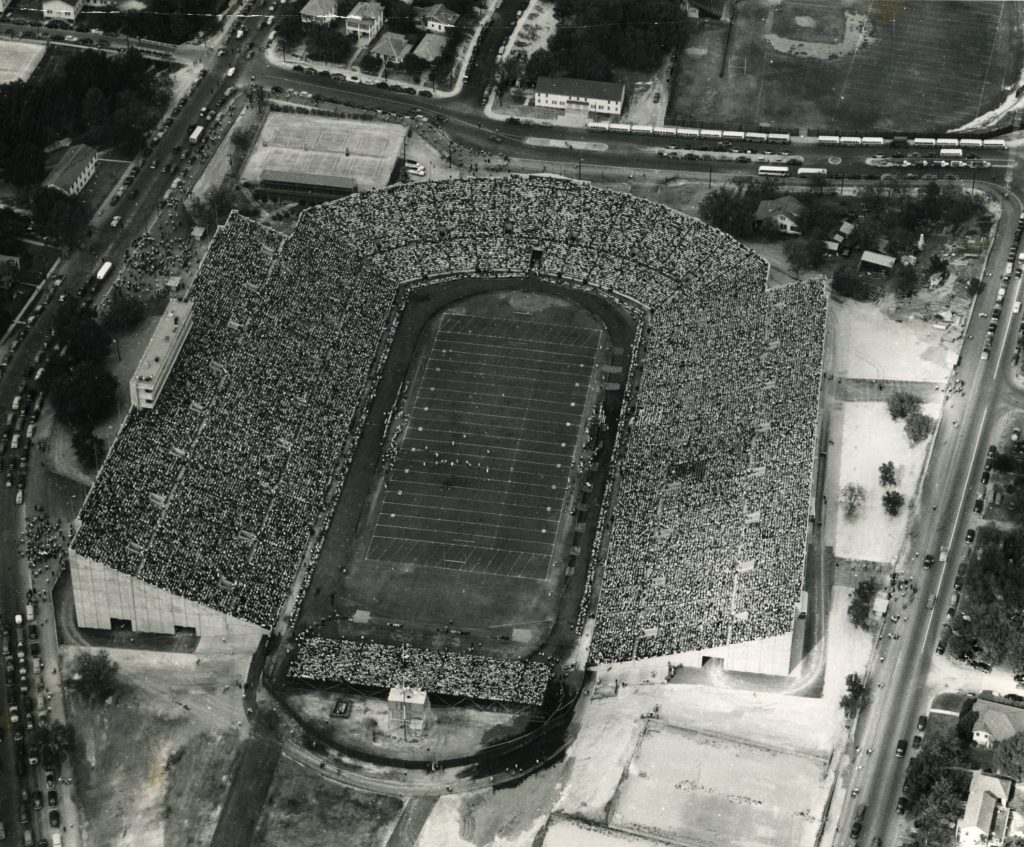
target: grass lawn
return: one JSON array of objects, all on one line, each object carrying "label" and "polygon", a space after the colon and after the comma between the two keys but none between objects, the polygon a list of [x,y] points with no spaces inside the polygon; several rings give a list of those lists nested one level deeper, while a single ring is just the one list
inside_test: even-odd
[{"label": "grass lawn", "polygon": [[[702,121],[725,126],[770,126],[782,129],[820,131],[906,130],[911,132],[949,130],[998,105],[1019,74],[1023,49],[1018,37],[1023,10],[1019,4],[954,2],[950,0],[881,3],[865,0],[844,4],[842,13],[832,0],[800,0],[775,7],[767,0],[752,0],[739,5],[730,33],[727,25],[707,24],[690,36],[684,51],[666,122],[677,126]],[[821,45],[818,55],[795,55],[775,49],[766,37],[770,34]],[[846,14],[862,15],[866,28],[840,46]],[[724,56],[726,71],[720,76]]]}]

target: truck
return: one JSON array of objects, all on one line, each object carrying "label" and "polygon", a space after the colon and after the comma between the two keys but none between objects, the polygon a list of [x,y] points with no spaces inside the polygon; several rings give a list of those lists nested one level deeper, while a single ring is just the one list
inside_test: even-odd
[{"label": "truck", "polygon": [[27,622],[32,623],[35,619],[34,608],[33,604],[26,604],[26,614],[25,618]]},{"label": "truck", "polygon": [[940,549],[939,562],[940,564],[944,564],[947,560],[949,551],[948,547],[944,546]]},{"label": "truck", "polygon": [[798,618],[806,618],[808,610],[809,600],[807,591],[801,591],[799,609]]},{"label": "truck", "polygon": [[204,125],[197,125],[190,135],[189,138],[189,143],[193,145],[197,143],[202,134],[204,130]]},{"label": "truck", "polygon": [[226,75],[227,78],[231,78],[235,75],[236,71],[236,67],[232,66],[227,70]]}]

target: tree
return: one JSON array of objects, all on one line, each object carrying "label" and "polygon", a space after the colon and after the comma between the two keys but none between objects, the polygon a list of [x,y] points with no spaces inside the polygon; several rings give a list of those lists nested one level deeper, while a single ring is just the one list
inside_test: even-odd
[{"label": "tree", "polygon": [[231,135],[231,142],[237,147],[243,150],[247,149],[252,143],[256,136],[256,126],[243,126],[235,129]]},{"label": "tree", "polygon": [[917,273],[914,267],[907,265],[898,264],[893,275],[893,279],[897,293],[901,296],[907,298],[911,297],[916,292],[919,282]]},{"label": "tree", "polygon": [[916,445],[927,438],[931,434],[935,427],[935,423],[934,419],[917,411],[907,414],[905,425],[905,431],[911,443]]},{"label": "tree", "polygon": [[33,194],[32,209],[36,230],[44,236],[55,239],[61,245],[69,248],[75,246],[84,234],[88,225],[88,215],[83,201],[77,196],[70,196],[53,188],[41,188]]},{"label": "tree", "polygon": [[65,374],[55,378],[52,389],[52,399],[56,418],[61,422],[75,429],[90,429],[113,413],[115,409],[116,380],[101,363],[85,361],[78,364]]},{"label": "tree", "polygon": [[102,362],[109,354],[112,344],[112,339],[109,333],[97,320],[94,312],[90,309],[81,309],[70,300],[60,306],[55,317],[54,326],[59,344],[68,346],[63,362],[69,369],[83,361]]},{"label": "tree", "polygon": [[860,629],[868,629],[873,602],[879,588],[878,584],[873,578],[859,583],[854,592],[848,607],[848,615],[851,622]]},{"label": "tree", "polygon": [[1004,741],[999,743],[995,751],[994,763],[998,772],[1010,776],[1019,782],[1024,776],[1024,733],[1019,733]]},{"label": "tree", "polygon": [[100,465],[105,454],[105,443],[103,439],[93,434],[89,427],[78,427],[72,431],[71,445],[77,459],[82,468],[88,472],[96,471]]},{"label": "tree", "polygon": [[842,490],[840,497],[840,501],[843,508],[843,513],[847,520],[851,521],[856,519],[866,499],[866,493],[862,486],[852,483],[848,483]]},{"label": "tree", "polygon": [[916,820],[918,827],[918,837],[923,839],[924,844],[939,845],[952,843],[953,827],[963,811],[963,791],[961,775],[945,773],[937,777],[927,794],[922,800]]},{"label": "tree", "polygon": [[356,41],[354,37],[345,34],[328,26],[314,25],[308,28],[305,41],[307,53],[310,59],[340,64],[348,61],[355,49]]},{"label": "tree", "polygon": [[41,723],[37,730],[35,739],[40,751],[43,767],[49,770],[57,771],[67,759],[77,749],[77,737],[74,727],[59,722],[55,722],[49,725]]},{"label": "tree", "polygon": [[127,294],[122,287],[114,287],[112,295],[102,325],[110,334],[120,334],[134,329],[145,318],[145,310],[140,300]]},{"label": "tree", "polygon": [[783,252],[792,270],[799,276],[802,271],[820,267],[825,257],[825,246],[820,238],[800,237],[787,241],[783,246]]},{"label": "tree", "polygon": [[414,80],[418,80],[422,74],[429,69],[431,63],[417,55],[413,52],[409,52],[406,56],[401,65],[401,70],[413,77]]},{"label": "tree", "polygon": [[867,703],[869,698],[869,691],[865,683],[857,673],[853,673],[846,676],[846,685],[847,693],[840,699],[840,706],[848,719],[852,720]]},{"label": "tree", "polygon": [[6,176],[13,184],[21,186],[30,185],[41,180],[45,172],[45,157],[40,147],[27,142],[16,143],[6,160],[4,169]]},{"label": "tree", "polygon": [[280,7],[275,18],[275,30],[277,34],[276,38],[285,53],[293,50],[304,41],[305,31],[301,19],[300,12],[304,2],[296,2]]},{"label": "tree", "polygon": [[857,273],[856,263],[848,261],[838,265],[833,272],[832,288],[834,292],[842,296],[857,299],[865,299],[868,295],[870,290],[864,279]]},{"label": "tree", "polygon": [[966,284],[966,291],[969,296],[974,297],[981,294],[984,290],[985,286],[983,281],[978,277],[972,277]]},{"label": "tree", "polygon": [[910,414],[918,411],[922,404],[922,399],[907,391],[896,391],[889,398],[887,402],[887,407],[891,417],[894,420],[905,418]]},{"label": "tree", "polygon": [[895,474],[895,467],[893,461],[889,461],[882,464],[879,468],[880,484],[882,487],[893,486],[897,485]]},{"label": "tree", "polygon": [[965,760],[963,749],[957,738],[955,728],[942,726],[930,727],[924,739],[923,747],[918,754],[910,759],[904,786],[904,793],[912,810],[920,810],[935,784],[945,775],[950,775],[949,769],[957,767]]},{"label": "tree", "polygon": [[234,206],[234,201],[230,191],[223,183],[201,197],[195,199],[185,207],[187,212],[196,225],[212,229],[221,223],[227,216]]},{"label": "tree", "polygon": [[94,704],[104,702],[119,692],[121,688],[117,663],[113,662],[106,650],[97,653],[83,652],[76,657],[71,666],[71,676],[66,684],[75,693]]},{"label": "tree", "polygon": [[897,491],[893,490],[889,490],[884,493],[882,499],[882,504],[886,513],[894,517],[899,514],[904,504],[905,500],[903,495]]}]

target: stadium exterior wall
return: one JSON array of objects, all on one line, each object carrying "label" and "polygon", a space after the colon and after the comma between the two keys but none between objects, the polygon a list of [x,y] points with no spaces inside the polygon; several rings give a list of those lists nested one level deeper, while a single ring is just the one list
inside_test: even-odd
[{"label": "stadium exterior wall", "polygon": [[71,548],[69,556],[77,625],[81,628],[108,630],[112,628],[112,619],[130,621],[133,631],[162,634],[174,634],[177,628],[192,628],[198,636],[229,637],[233,640],[252,638],[258,640],[267,630],[144,582],[137,578],[105,566]]},{"label": "stadium exterior wall", "polygon": [[742,672],[776,676],[789,676],[793,669],[791,665],[791,652],[793,633],[791,631],[773,637],[702,649],[663,657],[672,665],[693,668],[700,668],[707,658],[722,659],[724,671]]}]

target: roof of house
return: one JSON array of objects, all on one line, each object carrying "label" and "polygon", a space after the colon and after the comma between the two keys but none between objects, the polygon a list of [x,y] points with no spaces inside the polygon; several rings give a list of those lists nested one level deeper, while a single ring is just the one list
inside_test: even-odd
[{"label": "roof of house", "polygon": [[563,95],[576,98],[616,101],[621,101],[624,97],[624,87],[623,83],[601,82],[565,77],[539,77],[536,84],[536,92],[551,95]]},{"label": "roof of house", "polygon": [[840,225],[838,231],[841,234],[845,236],[851,234],[856,228],[856,224],[852,222],[848,221],[843,221]]},{"label": "roof of house", "polygon": [[96,150],[87,145],[79,144],[68,148],[50,173],[44,184],[67,192],[97,154]]},{"label": "roof of house", "polygon": [[374,0],[361,0],[351,11],[346,17],[350,19],[358,18],[365,19],[377,19],[383,15],[383,7]]},{"label": "roof of house", "polygon": [[755,220],[763,220],[782,213],[796,222],[803,213],[806,207],[798,200],[789,194],[770,200],[765,200],[760,202],[755,213]]},{"label": "roof of house", "polygon": [[447,41],[447,36],[437,33],[426,33],[413,51],[415,55],[424,60],[430,62],[434,61],[442,52]]},{"label": "roof of house", "polygon": [[992,830],[997,808],[1008,804],[1013,785],[1013,781],[1007,777],[999,777],[975,771],[972,777],[969,796],[965,808],[962,827],[977,827],[986,835]]},{"label": "roof of house", "polygon": [[875,251],[865,250],[861,257],[861,261],[869,263],[890,269],[894,267],[896,262],[895,258]]},{"label": "roof of house", "polygon": [[433,20],[441,24],[448,26],[454,26],[459,19],[459,15],[446,7],[442,4],[438,3],[431,6],[418,8],[413,10],[415,15]]},{"label": "roof of house", "polygon": [[336,16],[337,13],[335,0],[309,0],[301,10],[300,16],[312,17],[317,18]]},{"label": "roof of house", "polygon": [[373,55],[376,55],[394,62],[400,62],[410,50],[410,45],[404,36],[397,33],[389,32],[385,32],[378,40],[371,51]]},{"label": "roof of house", "polygon": [[986,733],[997,741],[1005,741],[1017,734],[1018,729],[1007,715],[997,712],[987,710],[980,713],[972,731]]},{"label": "roof of house", "polygon": [[998,702],[979,698],[974,707],[979,716],[973,728],[975,732],[980,731],[986,732],[998,741],[1006,740],[1016,734],[1024,731],[1024,708],[1012,703]]},{"label": "roof of house", "polygon": [[689,0],[690,4],[694,7],[716,17],[721,18],[725,11],[728,0]]}]

